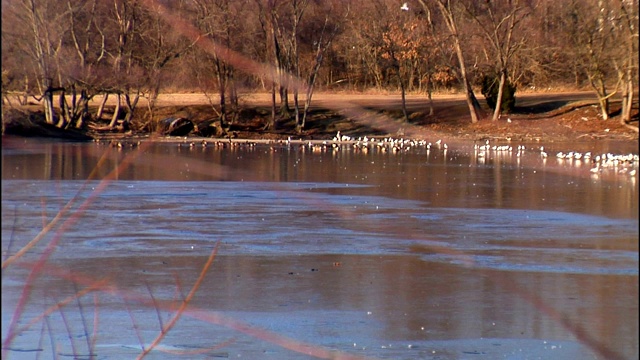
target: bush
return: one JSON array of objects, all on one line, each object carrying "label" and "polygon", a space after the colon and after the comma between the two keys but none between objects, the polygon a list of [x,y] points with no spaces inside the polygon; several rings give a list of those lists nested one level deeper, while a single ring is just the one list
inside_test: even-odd
[{"label": "bush", "polygon": [[[498,97],[499,84],[500,78],[496,73],[482,76],[482,88],[481,90],[490,108],[495,109]],[[507,113],[514,111],[516,98],[515,99],[516,86],[507,79],[503,91],[501,111]]]}]

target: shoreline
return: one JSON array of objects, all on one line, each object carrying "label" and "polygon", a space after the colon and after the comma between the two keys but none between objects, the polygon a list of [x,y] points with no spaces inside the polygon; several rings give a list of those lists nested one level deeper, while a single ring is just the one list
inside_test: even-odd
[{"label": "shoreline", "polygon": [[[164,94],[151,112],[144,103],[139,104],[129,130],[105,129],[114,106],[110,106],[102,120],[91,120],[85,133],[98,141],[159,141],[163,142],[204,141],[218,141],[275,143],[290,139],[300,143],[311,142],[315,144],[330,140],[339,132],[354,139],[368,137],[436,141],[475,142],[488,140],[503,142],[582,142],[607,141],[638,142],[638,111],[635,107],[631,124],[621,124],[615,112],[617,103],[612,107],[612,117],[606,121],[602,119],[592,92],[535,93],[524,93],[518,97],[515,111],[496,121],[490,121],[490,111],[482,100],[484,117],[476,123],[470,123],[467,104],[461,94],[434,95],[432,116],[430,104],[424,95],[407,95],[406,103],[409,120],[404,122],[400,94],[364,94],[318,93],[314,95],[305,129],[302,133],[297,133],[292,113],[288,119],[279,119],[275,130],[263,130],[270,117],[270,94],[251,93],[242,97],[239,117],[222,132],[215,112],[202,94]],[[159,121],[173,117],[183,117],[195,126],[187,136],[168,137],[157,130]],[[27,115],[35,126],[43,120],[41,107],[33,105],[6,107],[4,124]],[[29,136],[27,128],[22,135]]]}]

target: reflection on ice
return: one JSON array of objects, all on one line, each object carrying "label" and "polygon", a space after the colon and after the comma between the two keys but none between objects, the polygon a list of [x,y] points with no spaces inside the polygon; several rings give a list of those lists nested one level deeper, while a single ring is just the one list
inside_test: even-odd
[{"label": "reflection on ice", "polygon": [[[370,255],[427,253],[421,257],[428,261],[440,261],[469,266],[516,271],[540,271],[607,274],[638,274],[638,254],[629,243],[638,233],[638,221],[555,211],[472,208],[437,208],[420,201],[359,194],[366,186],[349,184],[220,182],[133,182],[121,181],[111,184],[82,215],[82,220],[72,229],[67,230],[58,252],[67,257],[130,255],[142,256],[163,252],[178,256],[208,249],[217,241],[221,241],[221,250],[226,254],[276,255],[293,253],[300,254],[357,254]],[[43,192],[48,194],[46,202],[51,212],[79,191],[82,182],[64,182],[60,183],[13,181],[4,181],[3,187],[14,194],[11,199],[3,202],[3,207],[17,206],[21,222],[37,221],[41,214],[41,208],[22,208],[23,203],[37,203]],[[26,187],[34,191],[19,192]]]},{"label": "reflection on ice", "polygon": [[[35,246],[3,272],[2,320],[3,338],[19,303],[27,305],[19,321],[37,318],[46,308],[74,298],[62,311],[51,313],[42,356],[85,355],[86,330],[97,332],[95,353],[86,356],[132,358],[159,333],[160,322],[167,323],[217,244],[218,255],[184,316],[163,341],[163,351],[207,351],[207,357],[298,358],[302,355],[255,334],[285,336],[328,352],[379,358],[541,358],[550,359],[583,358],[638,358],[638,185],[632,169],[623,174],[591,173],[584,162],[586,150],[598,154],[624,151],[615,147],[574,149],[571,159],[555,155],[567,149],[559,144],[544,144],[548,158],[542,158],[542,143],[528,151],[505,148],[471,149],[438,147],[396,151],[354,149],[346,146],[317,152],[307,146],[204,148],[181,150],[173,144],[158,144],[109,152],[109,147],[95,144],[49,144],[29,146],[29,152],[3,145],[2,218],[3,257],[10,256],[32,239],[69,203],[69,213]],[[20,356],[44,338],[40,323],[14,338],[12,356]],[[60,240],[39,276],[27,286],[30,268],[54,238]],[[212,321],[215,312],[250,325],[241,329]],[[104,280],[108,286],[76,299],[79,290]],[[126,168],[118,166],[130,156],[138,160]],[[103,179],[110,173],[114,181],[102,183],[85,178]],[[98,316],[97,330],[85,320]],[[170,302],[158,308],[149,298]],[[29,299],[20,298],[31,290]]]}]

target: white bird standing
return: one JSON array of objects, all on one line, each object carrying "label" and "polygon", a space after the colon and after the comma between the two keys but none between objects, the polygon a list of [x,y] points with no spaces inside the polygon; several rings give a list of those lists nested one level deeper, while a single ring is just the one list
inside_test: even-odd
[{"label": "white bird standing", "polygon": [[401,10],[403,11],[407,11],[409,10],[408,3],[406,2],[401,6]]}]

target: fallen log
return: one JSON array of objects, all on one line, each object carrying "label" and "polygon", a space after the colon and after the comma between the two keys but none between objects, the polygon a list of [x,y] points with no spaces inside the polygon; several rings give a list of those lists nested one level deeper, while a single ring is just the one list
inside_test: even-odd
[{"label": "fallen log", "polygon": [[194,124],[188,119],[180,117],[170,117],[159,121],[158,126],[158,130],[162,135],[169,136],[185,136],[194,130]]}]

